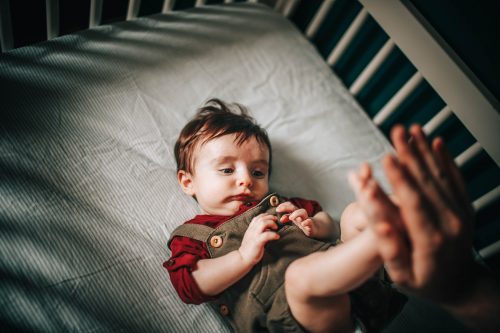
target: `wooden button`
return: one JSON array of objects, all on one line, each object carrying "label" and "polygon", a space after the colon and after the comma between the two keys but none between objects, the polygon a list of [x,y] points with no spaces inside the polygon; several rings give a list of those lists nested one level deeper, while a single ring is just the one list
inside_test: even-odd
[{"label": "wooden button", "polygon": [[219,308],[220,313],[224,316],[228,316],[230,312],[230,311],[227,305],[223,304],[221,304]]},{"label": "wooden button", "polygon": [[175,260],[173,259],[171,259],[166,262],[166,266],[167,266],[169,267],[174,265],[175,264]]},{"label": "wooden button", "polygon": [[275,207],[279,205],[279,198],[276,196],[271,196],[269,200],[271,206]]},{"label": "wooden button", "polygon": [[222,246],[223,240],[221,236],[215,235],[216,236],[212,236],[210,240],[210,245],[215,248],[218,248]]}]

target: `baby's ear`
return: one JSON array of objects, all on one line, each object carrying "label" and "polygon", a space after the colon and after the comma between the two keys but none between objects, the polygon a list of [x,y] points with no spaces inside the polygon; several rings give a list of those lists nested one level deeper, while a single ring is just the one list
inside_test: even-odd
[{"label": "baby's ear", "polygon": [[188,195],[192,196],[195,194],[193,188],[192,175],[188,172],[184,170],[179,170],[177,174],[178,178],[178,181],[184,193],[188,194]]}]

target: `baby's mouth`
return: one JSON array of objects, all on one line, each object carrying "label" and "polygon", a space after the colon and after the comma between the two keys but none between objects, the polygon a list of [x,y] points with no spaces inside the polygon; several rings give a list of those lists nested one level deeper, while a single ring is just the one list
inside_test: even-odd
[{"label": "baby's mouth", "polygon": [[231,196],[229,199],[229,201],[239,201],[245,203],[254,201],[254,199],[251,195],[245,194],[238,194],[240,195]]}]

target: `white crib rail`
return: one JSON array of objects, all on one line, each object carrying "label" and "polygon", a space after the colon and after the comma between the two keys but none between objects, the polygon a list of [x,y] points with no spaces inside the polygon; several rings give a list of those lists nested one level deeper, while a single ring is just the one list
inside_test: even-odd
[{"label": "white crib rail", "polygon": [[[396,44],[418,70],[407,82],[379,111],[373,121],[380,126],[425,79],[430,84],[498,165],[500,165],[500,140],[498,128],[500,124],[500,104],[489,91],[441,38],[437,33],[423,18],[419,16],[418,12],[409,1],[389,0],[359,0],[364,6],[342,36],[327,58],[327,63],[333,66],[346,50],[367,19],[368,15],[372,16],[386,32],[391,37],[356,79],[349,88],[350,92],[356,96],[361,90],[393,50]],[[306,30],[306,34],[310,39],[314,37],[329,11],[334,4],[334,0],[325,0],[316,13]]]},{"label": "white crib rail", "polygon": [[498,165],[500,165],[500,139],[499,135],[500,115],[500,104],[497,100],[438,34],[417,11],[410,1],[386,0],[359,0],[372,16],[394,41],[416,68],[447,104]]}]

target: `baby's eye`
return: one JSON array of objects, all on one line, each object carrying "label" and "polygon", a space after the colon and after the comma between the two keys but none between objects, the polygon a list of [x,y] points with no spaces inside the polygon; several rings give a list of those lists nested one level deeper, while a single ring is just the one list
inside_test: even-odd
[{"label": "baby's eye", "polygon": [[254,171],[253,172],[253,176],[258,178],[262,178],[265,177],[265,173],[261,171],[257,170],[256,170]]},{"label": "baby's eye", "polygon": [[225,168],[218,170],[224,174],[229,174],[233,173],[233,169],[229,168]]}]

